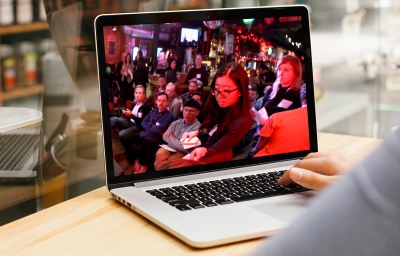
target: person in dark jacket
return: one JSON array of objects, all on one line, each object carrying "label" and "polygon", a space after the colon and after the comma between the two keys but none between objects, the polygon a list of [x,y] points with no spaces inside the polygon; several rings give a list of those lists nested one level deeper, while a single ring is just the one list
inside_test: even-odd
[{"label": "person in dark jacket", "polygon": [[171,112],[167,111],[167,107],[169,103],[168,95],[164,92],[160,92],[157,97],[157,109],[152,110],[143,120],[141,124],[144,129],[139,133],[135,133],[135,136],[133,142],[136,146],[135,150],[132,150],[130,154],[127,155],[129,161],[133,162],[138,159],[140,161],[135,163],[135,173],[143,173],[147,171],[149,153],[154,153],[158,150],[159,146],[163,141],[162,134],[167,130],[169,126],[175,119]]},{"label": "person in dark jacket", "polygon": [[133,79],[135,83],[135,86],[140,85],[142,85],[146,92],[146,87],[148,82],[149,82],[148,76],[148,72],[146,66],[145,68],[145,63],[142,57],[137,61],[137,65],[135,68]]},{"label": "person in dark jacket", "polygon": [[175,58],[170,58],[169,61],[169,68],[165,74],[166,82],[167,84],[171,82],[174,83],[178,82],[179,76],[177,73],[177,68],[176,70],[177,62]]}]

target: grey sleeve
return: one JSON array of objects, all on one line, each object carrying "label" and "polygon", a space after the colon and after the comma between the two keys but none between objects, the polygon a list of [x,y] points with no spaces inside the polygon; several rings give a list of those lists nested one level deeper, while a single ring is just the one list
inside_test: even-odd
[{"label": "grey sleeve", "polygon": [[311,202],[307,210],[285,230],[278,234],[269,238],[267,243],[251,256],[270,255],[295,255],[299,256],[326,255],[399,255],[400,249],[400,128],[395,133],[391,134],[380,147],[361,163],[350,173],[321,193]]}]

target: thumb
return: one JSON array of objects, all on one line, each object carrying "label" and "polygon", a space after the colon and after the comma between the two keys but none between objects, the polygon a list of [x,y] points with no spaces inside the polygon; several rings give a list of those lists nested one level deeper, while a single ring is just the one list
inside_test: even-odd
[{"label": "thumb", "polygon": [[326,186],[335,181],[335,180],[339,177],[322,175],[314,172],[299,168],[291,168],[289,171],[290,178],[295,182],[304,187],[316,190],[320,190],[324,188]]},{"label": "thumb", "polygon": [[191,152],[190,160],[191,158],[191,160],[195,160],[196,154],[196,150],[195,150]]}]

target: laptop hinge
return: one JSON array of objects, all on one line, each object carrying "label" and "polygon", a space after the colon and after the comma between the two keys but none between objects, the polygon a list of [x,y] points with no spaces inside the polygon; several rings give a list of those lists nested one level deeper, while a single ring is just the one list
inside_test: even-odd
[{"label": "laptop hinge", "polygon": [[212,171],[213,172],[199,173],[193,174],[174,177],[171,177],[160,179],[148,181],[136,182],[132,184],[137,188],[152,186],[185,181],[208,178],[225,175],[231,175],[240,173],[251,172],[259,170],[262,170],[282,167],[289,166],[296,164],[301,158],[297,158],[295,159],[287,160],[283,161],[275,162],[262,165],[258,164],[246,166],[243,166],[239,168],[230,168]]}]

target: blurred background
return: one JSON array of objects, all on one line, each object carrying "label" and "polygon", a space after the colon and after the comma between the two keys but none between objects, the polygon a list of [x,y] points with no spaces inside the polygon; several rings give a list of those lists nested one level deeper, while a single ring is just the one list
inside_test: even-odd
[{"label": "blurred background", "polygon": [[316,89],[317,123],[318,131],[351,135],[381,138],[397,127],[400,117],[400,2],[388,0],[198,0],[81,0],[0,0],[0,56],[1,60],[0,77],[0,107],[20,107],[34,109],[42,112],[44,117],[42,127],[44,142],[44,155],[40,170],[35,180],[27,181],[0,179],[0,226],[7,223],[105,185],[103,152],[99,105],[99,96],[94,35],[94,20],[97,15],[107,13],[161,11],[302,4],[308,7],[311,19],[311,37],[314,79]]}]

